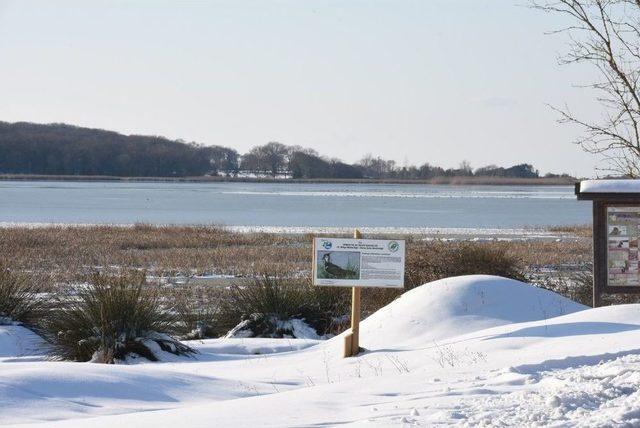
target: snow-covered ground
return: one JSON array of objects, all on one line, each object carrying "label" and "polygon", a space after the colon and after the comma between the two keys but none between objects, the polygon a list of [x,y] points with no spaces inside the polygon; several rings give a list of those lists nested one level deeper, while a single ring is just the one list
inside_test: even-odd
[{"label": "snow-covered ground", "polygon": [[139,426],[143,427],[372,426],[640,426],[640,304],[589,309],[553,293],[518,282],[490,276],[469,276],[442,280],[414,289],[361,323],[361,344],[367,351],[355,358],[341,359],[342,336],[325,341],[276,339],[222,339],[189,342],[200,352],[195,358],[173,357],[159,364],[135,360],[125,366],[46,361],[36,335],[19,326],[0,326],[0,423],[24,426],[90,427]]}]

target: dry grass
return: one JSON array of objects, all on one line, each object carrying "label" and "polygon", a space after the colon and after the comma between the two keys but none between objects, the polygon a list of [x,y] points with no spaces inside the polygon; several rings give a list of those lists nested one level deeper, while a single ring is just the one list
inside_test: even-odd
[{"label": "dry grass", "polygon": [[51,343],[51,355],[57,358],[78,361],[88,361],[92,359],[97,362],[110,363],[125,359],[133,353],[153,361],[157,361],[154,347],[180,355],[194,353],[192,349],[168,335],[175,332],[178,321],[174,311],[158,288],[147,285],[144,272],[134,271],[118,273],[114,275],[96,273],[87,279],[87,284],[77,288],[67,295],[58,294],[58,301],[53,310],[44,318],[42,325],[45,336]]},{"label": "dry grass", "polygon": [[[209,226],[194,227],[137,225],[132,227],[109,226],[24,228],[0,229],[0,254],[4,255],[11,268],[32,273],[41,272],[53,276],[56,282],[76,281],[96,269],[112,266],[147,270],[150,274],[161,275],[212,273],[240,276],[252,276],[257,272],[308,272],[311,264],[311,237],[303,235],[283,235],[260,233],[235,233],[222,228]],[[569,230],[580,231],[582,239],[566,239],[559,242],[539,241],[535,240],[474,243],[464,244],[470,248],[488,248],[511,256],[519,260],[523,267],[545,265],[580,264],[591,260],[591,243],[583,227]],[[407,259],[421,253],[459,246],[455,243],[425,242],[413,237],[407,237]]]},{"label": "dry grass", "polygon": [[550,227],[548,231],[555,232],[564,233],[568,233],[576,236],[585,237],[592,237],[592,226],[588,224],[582,225],[576,225],[558,226]]},{"label": "dry grass", "polygon": [[18,322],[33,326],[43,311],[43,303],[38,297],[38,282],[32,277],[20,272],[16,272],[11,270],[0,261],[0,325],[5,323]]},{"label": "dry grass", "polygon": [[[9,255],[8,260],[13,268],[31,272],[43,272],[53,274],[56,282],[77,281],[94,270],[112,266],[146,270],[153,274],[165,275],[213,272],[240,276],[249,275],[264,268],[274,269],[309,268],[306,260],[310,257],[299,243],[299,239],[278,235],[233,233],[217,227],[160,227],[145,225],[137,225],[133,227],[100,226],[82,227],[15,228],[0,229],[0,254]],[[273,250],[277,245],[278,251]]]},{"label": "dry grass", "polygon": [[275,275],[265,275],[256,279],[253,285],[242,287],[232,287],[228,297],[222,304],[220,322],[228,330],[236,326],[240,320],[247,324],[247,328],[257,335],[263,337],[281,337],[292,332],[278,330],[277,321],[284,321],[295,318],[303,320],[317,331],[321,335],[334,332],[335,318],[349,313],[350,303],[349,299],[350,291],[344,288],[324,287],[314,287],[308,279],[293,279]]},{"label": "dry grass", "polygon": [[[280,278],[293,277],[302,282],[310,274],[311,256],[311,235],[283,235],[259,233],[236,233],[214,226],[185,227],[175,226],[162,227],[141,224],[132,227],[112,226],[17,228],[0,229],[0,253],[6,256],[6,265],[31,276],[47,277],[50,291],[57,291],[59,285],[86,281],[86,276],[96,271],[133,270],[146,271],[150,276],[167,277],[212,273],[254,278],[277,272]],[[520,241],[460,242],[426,241],[414,236],[406,236],[407,248],[406,289],[443,277],[475,273],[495,274],[520,279],[529,278],[543,267],[586,266],[591,262],[591,243],[588,227],[577,227],[564,230],[580,236],[557,241],[524,240]],[[244,314],[237,313],[232,319],[222,319],[219,309],[233,297],[227,288],[190,285],[165,289],[165,297],[177,303],[176,309],[179,317],[180,334],[185,337],[206,337],[219,335]],[[366,316],[399,295],[399,290],[368,289],[363,292],[363,310]],[[319,304],[323,307],[332,306],[335,293],[315,297],[328,300]],[[323,321],[321,330],[328,331],[333,329]],[[339,317],[345,309],[341,308],[334,316]]]}]

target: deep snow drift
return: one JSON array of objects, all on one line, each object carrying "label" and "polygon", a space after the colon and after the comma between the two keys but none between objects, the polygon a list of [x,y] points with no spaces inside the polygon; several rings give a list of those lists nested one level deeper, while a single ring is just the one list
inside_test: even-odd
[{"label": "deep snow drift", "polygon": [[418,346],[429,344],[434,340],[510,323],[546,319],[586,309],[586,307],[563,297],[555,293],[513,280],[488,276],[476,275],[444,279],[410,290],[395,301],[378,311],[363,322],[361,328],[362,346],[373,349],[386,348],[397,348],[404,345],[414,344]]},{"label": "deep snow drift", "polygon": [[490,425],[519,426],[546,425],[563,426],[640,425],[640,304],[590,309],[554,294],[519,282],[488,276],[469,276],[443,280],[421,286],[361,322],[361,343],[368,351],[355,358],[341,359],[342,337],[324,341],[276,339],[226,339],[189,342],[201,353],[194,358],[176,358],[169,362],[110,366],[93,363],[48,362],[19,343],[33,340],[33,334],[16,326],[0,327],[0,423],[74,427],[152,426],[235,426],[387,426]]}]

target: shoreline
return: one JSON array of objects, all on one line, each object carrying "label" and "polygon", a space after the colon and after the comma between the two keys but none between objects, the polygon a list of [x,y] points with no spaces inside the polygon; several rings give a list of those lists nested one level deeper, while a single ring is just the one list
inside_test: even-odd
[{"label": "shoreline", "polygon": [[54,223],[32,222],[0,222],[0,229],[75,229],[108,228],[131,229],[138,227],[155,228],[182,228],[186,229],[197,228],[219,229],[228,232],[246,235],[251,234],[260,234],[289,236],[314,234],[323,235],[350,235],[356,227],[363,235],[376,236],[408,236],[430,240],[503,241],[522,240],[548,240],[552,241],[578,237],[575,233],[569,230],[558,230],[558,226],[501,228],[492,227],[480,228],[456,227],[421,227],[391,226],[369,227],[329,226],[276,226],[193,224],[164,224],[130,223],[115,224],[111,223]]},{"label": "shoreline", "polygon": [[60,175],[0,174],[0,181],[48,181],[91,182],[128,182],[211,183],[266,183],[289,184],[403,184],[430,185],[518,185],[533,186],[537,185],[550,186],[571,186],[580,180],[576,179],[560,177],[556,178],[517,178],[495,177],[437,177],[426,180],[392,179],[334,179],[330,178],[314,179],[253,178],[247,177],[228,177],[220,176],[190,177],[136,177]]}]

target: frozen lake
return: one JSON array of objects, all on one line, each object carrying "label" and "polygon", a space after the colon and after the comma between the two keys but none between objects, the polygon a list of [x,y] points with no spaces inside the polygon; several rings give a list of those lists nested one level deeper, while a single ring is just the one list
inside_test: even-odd
[{"label": "frozen lake", "polygon": [[537,226],[585,224],[590,222],[590,203],[576,201],[572,186],[462,186],[383,184],[288,184],[254,183],[88,182],[0,181],[0,223],[104,223],[127,224],[139,222],[162,224],[215,224],[236,226],[316,227],[431,228],[511,228]]}]

